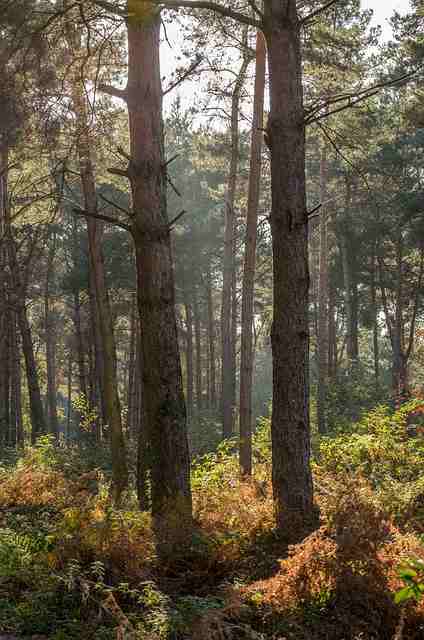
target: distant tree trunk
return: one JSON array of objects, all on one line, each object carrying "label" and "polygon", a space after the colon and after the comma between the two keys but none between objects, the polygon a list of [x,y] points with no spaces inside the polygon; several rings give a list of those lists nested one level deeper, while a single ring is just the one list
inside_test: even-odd
[{"label": "distant tree trunk", "polygon": [[208,264],[206,276],[207,304],[208,326],[208,343],[209,365],[210,387],[210,409],[216,409],[217,405],[216,380],[216,362],[215,349],[216,333],[213,302],[212,283],[211,266]]},{"label": "distant tree trunk", "polygon": [[203,405],[202,371],[202,356],[201,323],[201,318],[199,308],[198,292],[196,288],[194,289],[193,296],[194,327],[195,334],[196,356],[195,365],[196,375],[195,373],[196,389],[196,405],[198,413],[202,411]]},{"label": "distant tree trunk", "polygon": [[267,139],[271,156],[272,207],[270,216],[273,251],[273,276],[274,312],[271,336],[273,357],[272,448],[272,474],[277,530],[292,540],[299,539],[318,522],[313,500],[313,488],[310,464],[309,387],[308,381],[309,343],[308,301],[309,297],[308,226],[305,185],[305,130],[303,101],[300,23],[295,0],[264,3],[264,33],[267,43],[270,80],[270,111],[267,126]]},{"label": "distant tree trunk", "polygon": [[18,320],[22,341],[22,349],[24,356],[30,404],[31,428],[31,438],[33,444],[39,436],[46,433],[46,425],[40,390],[36,361],[34,352],[32,335],[30,326],[27,315],[25,305],[20,307],[18,314]]},{"label": "distant tree trunk", "polygon": [[9,220],[6,225],[6,236],[5,240],[7,248],[7,255],[11,273],[10,282],[16,304],[15,308],[22,340],[22,347],[26,368],[26,373],[30,407],[31,427],[31,437],[33,444],[39,436],[46,433],[46,421],[41,397],[38,373],[34,351],[34,347],[31,328],[27,315],[25,286],[21,279],[21,275],[17,258],[16,245]]},{"label": "distant tree trunk", "polygon": [[66,428],[66,440],[69,441],[71,432],[72,401],[73,366],[73,360],[71,350],[68,355],[68,364],[67,395],[67,405]]},{"label": "distant tree trunk", "polygon": [[380,388],[380,372],[379,349],[379,336],[378,313],[377,299],[376,282],[376,257],[375,250],[371,258],[371,280],[370,284],[371,294],[372,318],[373,340],[373,350],[374,372],[376,391],[378,392]]},{"label": "distant tree trunk", "polygon": [[54,271],[54,261],[56,250],[56,235],[54,232],[49,234],[50,245],[47,258],[47,264],[45,285],[44,306],[44,318],[45,332],[46,354],[47,380],[47,419],[49,432],[56,438],[58,437],[57,388],[56,390],[56,344],[57,340],[56,331],[56,325],[54,313],[51,308],[51,282]]},{"label": "distant tree trunk", "polygon": [[[116,368],[116,349],[110,305],[106,282],[102,244],[102,229],[96,217],[98,210],[92,146],[85,96],[85,88],[81,77],[81,69],[77,68],[71,85],[73,106],[76,116],[78,135],[77,148],[88,234],[90,269],[94,283],[103,365],[102,387],[105,418],[109,428],[112,459],[112,488],[114,501],[119,504],[123,491],[128,487],[128,474]],[[70,53],[75,56],[81,53],[81,38],[70,13],[68,17],[66,35]]]},{"label": "distant tree trunk", "polygon": [[75,334],[77,345],[78,368],[79,380],[79,393],[84,396],[84,398],[88,399],[86,380],[85,353],[82,329],[81,314],[80,291],[75,289],[73,294],[74,312],[73,316],[75,328]]},{"label": "distant tree trunk", "polygon": [[329,340],[328,347],[328,372],[330,380],[334,382],[337,377],[337,332],[335,314],[335,293],[334,286],[330,283],[329,287],[328,310],[328,336]]},{"label": "distant tree trunk", "polygon": [[96,408],[98,413],[98,418],[95,425],[97,442],[101,440],[102,425],[107,422],[105,404],[104,379],[104,364],[103,343],[100,331],[99,306],[97,300],[94,272],[90,268],[89,277],[89,292],[90,314],[90,328],[92,353],[91,378],[91,392],[90,405]]},{"label": "distant tree trunk", "polygon": [[321,147],[320,170],[320,199],[321,205],[319,220],[319,271],[318,294],[318,330],[317,334],[318,362],[317,416],[318,426],[318,430],[320,434],[325,434],[327,430],[326,417],[326,401],[328,376],[328,266],[327,210],[327,206],[326,202],[328,198],[327,185],[327,175],[328,171],[327,162],[327,147],[326,142],[323,142]]},{"label": "distant tree trunk", "polygon": [[342,260],[345,295],[346,321],[347,323],[347,355],[349,368],[353,367],[357,364],[359,355],[358,343],[357,286],[354,277],[352,265],[352,258],[349,245],[349,229],[350,211],[352,195],[351,194],[352,186],[349,178],[346,178],[346,194],[345,221],[340,236],[340,247]]},{"label": "distant tree trunk", "polygon": [[187,416],[190,420],[193,415],[194,397],[194,378],[193,355],[193,311],[191,303],[187,297],[187,293],[185,293],[186,297],[185,302],[186,341],[186,396]]},{"label": "distant tree trunk", "polygon": [[258,31],[256,37],[256,59],[253,115],[251,135],[250,165],[244,258],[242,293],[240,375],[240,468],[243,476],[250,476],[252,472],[252,447],[251,443],[253,422],[252,411],[252,392],[254,353],[253,344],[254,302],[254,288],[256,263],[257,224],[260,193],[261,162],[262,150],[265,79],[266,67],[266,47],[262,33]]},{"label": "distant tree trunk", "polygon": [[161,19],[158,8],[146,5],[146,14],[142,19],[135,16],[128,18],[128,82],[126,94],[129,118],[131,157],[128,168],[132,190],[133,204],[132,231],[136,255],[138,302],[141,330],[143,373],[143,387],[142,394],[148,441],[150,449],[151,489],[153,524],[157,536],[159,554],[170,554],[176,545],[186,544],[192,527],[192,508],[190,478],[190,467],[185,406],[175,312],[174,277],[166,197],[166,173],[163,142],[162,93],[159,56]]},{"label": "distant tree trunk", "polygon": [[237,178],[239,162],[239,110],[241,93],[250,59],[245,53],[236,81],[232,95],[231,122],[231,154],[225,205],[225,218],[222,297],[221,318],[222,364],[222,398],[221,396],[223,438],[228,438],[233,435],[234,427],[234,408],[233,404],[234,388],[234,380],[232,336],[233,336],[231,325],[233,285],[234,281],[234,253],[235,205]]}]

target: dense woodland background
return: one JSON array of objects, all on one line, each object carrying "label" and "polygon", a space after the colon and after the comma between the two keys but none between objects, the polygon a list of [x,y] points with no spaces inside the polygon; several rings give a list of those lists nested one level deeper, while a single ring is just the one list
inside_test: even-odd
[{"label": "dense woodland background", "polygon": [[393,38],[385,43],[359,0],[255,2],[140,1],[0,0],[0,631],[53,638],[346,639],[424,638],[424,376],[424,210],[423,3],[411,0],[409,13],[392,17]]}]

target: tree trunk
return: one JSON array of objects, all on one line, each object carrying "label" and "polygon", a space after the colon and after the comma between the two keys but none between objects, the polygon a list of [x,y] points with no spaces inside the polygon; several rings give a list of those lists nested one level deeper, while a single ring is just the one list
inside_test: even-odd
[{"label": "tree trunk", "polygon": [[26,311],[25,305],[21,305],[18,314],[18,320],[22,341],[22,347],[26,368],[26,373],[30,404],[31,428],[31,438],[33,444],[38,437],[46,433],[46,425],[40,390],[39,382],[31,330]]},{"label": "tree trunk", "polygon": [[273,357],[272,472],[277,530],[293,540],[301,538],[316,522],[310,461],[309,389],[308,377],[309,343],[308,308],[309,287],[307,214],[305,186],[305,139],[300,34],[300,24],[295,0],[271,1],[265,3],[264,29],[268,50],[270,81],[270,111],[267,128],[267,138],[271,155],[271,177],[272,193],[271,226],[273,251],[274,299],[274,312],[271,336]]},{"label": "tree trunk", "polygon": [[22,404],[22,393],[21,370],[20,348],[17,330],[17,317],[15,311],[12,315],[11,330],[11,339],[10,341],[11,347],[11,421],[14,426],[15,436],[15,444],[21,450],[24,446],[24,434],[23,427]]},{"label": "tree trunk", "polygon": [[26,373],[30,407],[31,427],[31,437],[33,444],[39,436],[46,433],[46,421],[41,397],[37,366],[34,351],[31,327],[28,318],[26,304],[26,294],[24,285],[21,281],[21,276],[17,258],[16,245],[10,224],[7,227],[6,238],[7,252],[11,275],[11,287],[13,291],[16,302],[16,310],[18,322],[22,340],[22,347],[26,368]]},{"label": "tree trunk", "polygon": [[67,392],[67,404],[66,427],[66,439],[69,443],[71,432],[71,428],[72,406],[72,399],[73,365],[73,361],[71,352],[69,352],[68,357],[68,367]]},{"label": "tree trunk", "polygon": [[136,316],[136,295],[132,294],[131,299],[130,324],[130,341],[128,365],[127,405],[127,429],[129,434],[136,437],[137,431],[137,417],[136,413],[137,409],[136,397],[137,393],[136,378],[137,337],[138,335],[138,328]]},{"label": "tree trunk", "polygon": [[223,279],[221,317],[222,365],[222,394],[221,398],[223,439],[233,436],[234,426],[234,408],[233,404],[234,390],[233,347],[231,319],[232,321],[232,300],[234,280],[234,256],[235,204],[238,168],[239,164],[239,110],[241,93],[250,59],[245,53],[232,94],[231,121],[231,155],[226,197],[225,208],[224,252],[223,261]]},{"label": "tree trunk", "polygon": [[326,142],[323,142],[321,147],[320,170],[320,201],[322,205],[320,210],[319,223],[319,271],[318,294],[317,346],[318,352],[318,378],[317,401],[317,412],[318,430],[320,434],[325,434],[327,430],[326,417],[326,401],[328,377],[328,249],[327,226],[327,207],[326,202],[328,198],[327,185],[327,175],[328,171],[327,162],[327,147]]},{"label": "tree trunk", "polygon": [[[116,350],[112,317],[106,283],[102,245],[102,229],[95,217],[97,213],[97,198],[92,146],[85,96],[85,88],[81,81],[81,69],[77,68],[72,83],[72,100],[77,123],[78,139],[77,149],[88,232],[90,270],[93,280],[97,310],[97,315],[101,344],[103,371],[102,385],[104,413],[109,428],[112,459],[112,488],[114,501],[119,503],[123,491],[128,487],[128,474],[116,368]],[[70,13],[66,34],[71,55],[78,55],[81,51],[81,38],[75,27]]]},{"label": "tree trunk", "polygon": [[51,281],[54,270],[54,261],[56,249],[56,235],[53,231],[53,234],[49,234],[50,245],[47,260],[44,303],[44,316],[45,332],[46,354],[47,380],[47,420],[49,432],[56,438],[58,437],[57,390],[56,387],[56,343],[57,339],[54,312],[51,308]]},{"label": "tree trunk", "polygon": [[345,295],[346,323],[347,343],[346,342],[348,363],[349,369],[352,369],[357,364],[359,355],[358,343],[357,286],[354,277],[352,265],[352,258],[349,245],[350,225],[350,220],[351,192],[352,186],[348,176],[346,179],[346,195],[345,218],[341,231],[340,238],[340,248],[342,260]]},{"label": "tree trunk", "polygon": [[212,281],[212,277],[210,264],[208,264],[206,276],[207,302],[208,328],[208,344],[209,366],[210,388],[210,409],[216,409],[217,405],[216,380],[216,361],[215,350],[216,332],[213,302]]},{"label": "tree trunk", "polygon": [[171,554],[174,546],[187,543],[192,524],[192,506],[190,480],[190,467],[185,406],[175,312],[174,277],[166,197],[166,172],[163,143],[162,92],[159,56],[161,19],[158,9],[146,4],[146,15],[142,18],[135,16],[128,18],[128,74],[127,99],[129,118],[131,157],[128,168],[132,191],[133,205],[132,232],[136,254],[138,302],[141,330],[143,373],[143,405],[150,451],[152,514],[160,553]]},{"label": "tree trunk", "polygon": [[370,285],[371,293],[372,318],[373,334],[373,349],[374,371],[375,383],[376,391],[378,392],[380,388],[380,373],[379,350],[379,336],[378,313],[377,299],[376,282],[376,257],[375,250],[371,258],[371,281]]},{"label": "tree trunk", "polygon": [[263,130],[264,99],[266,64],[266,48],[263,34],[258,31],[256,37],[256,60],[253,115],[251,138],[250,163],[247,212],[242,291],[241,339],[240,382],[240,468],[243,476],[250,476],[252,472],[252,391],[254,354],[253,349],[254,289],[256,262],[256,251],[258,212],[260,193],[261,163]]},{"label": "tree trunk", "polygon": [[194,378],[193,355],[193,313],[192,306],[186,296],[185,305],[186,337],[186,397],[187,415],[188,419],[191,419],[193,415],[194,397]]},{"label": "tree trunk", "polygon": [[328,337],[329,341],[328,346],[328,371],[329,379],[334,382],[337,377],[337,367],[338,363],[337,358],[337,331],[335,313],[335,292],[334,287],[330,282],[329,287],[328,310]]},{"label": "tree trunk", "polygon": [[202,375],[202,356],[201,333],[201,319],[200,315],[198,293],[197,288],[195,288],[193,294],[194,329],[195,333],[196,357],[195,363],[196,401],[197,412],[200,413],[203,407],[203,398]]}]

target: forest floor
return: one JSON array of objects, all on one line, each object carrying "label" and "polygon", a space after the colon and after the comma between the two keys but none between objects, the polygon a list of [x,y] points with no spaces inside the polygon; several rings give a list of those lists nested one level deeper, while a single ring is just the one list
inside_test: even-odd
[{"label": "forest floor", "polygon": [[131,491],[120,509],[115,509],[109,500],[107,470],[95,466],[90,452],[81,447],[63,449],[44,439],[12,465],[4,465],[0,471],[0,634],[0,640],[77,640],[424,640],[424,485],[424,440],[405,436],[406,412],[393,413],[380,409],[365,417],[350,433],[323,439],[313,464],[316,499],[321,515],[321,526],[301,543],[288,547],[275,533],[270,482],[269,433],[265,428],[255,438],[255,480],[241,483],[231,443],[194,464],[192,476],[196,529],[188,547],[165,562],[157,559],[149,514],[140,513]]}]

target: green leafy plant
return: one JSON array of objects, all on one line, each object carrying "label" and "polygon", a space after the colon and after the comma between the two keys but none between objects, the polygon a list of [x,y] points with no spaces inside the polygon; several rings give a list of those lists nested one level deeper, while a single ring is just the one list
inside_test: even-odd
[{"label": "green leafy plant", "polygon": [[395,594],[395,601],[398,605],[411,600],[419,602],[424,596],[424,560],[417,558],[413,558],[398,569],[398,574],[405,586]]}]

